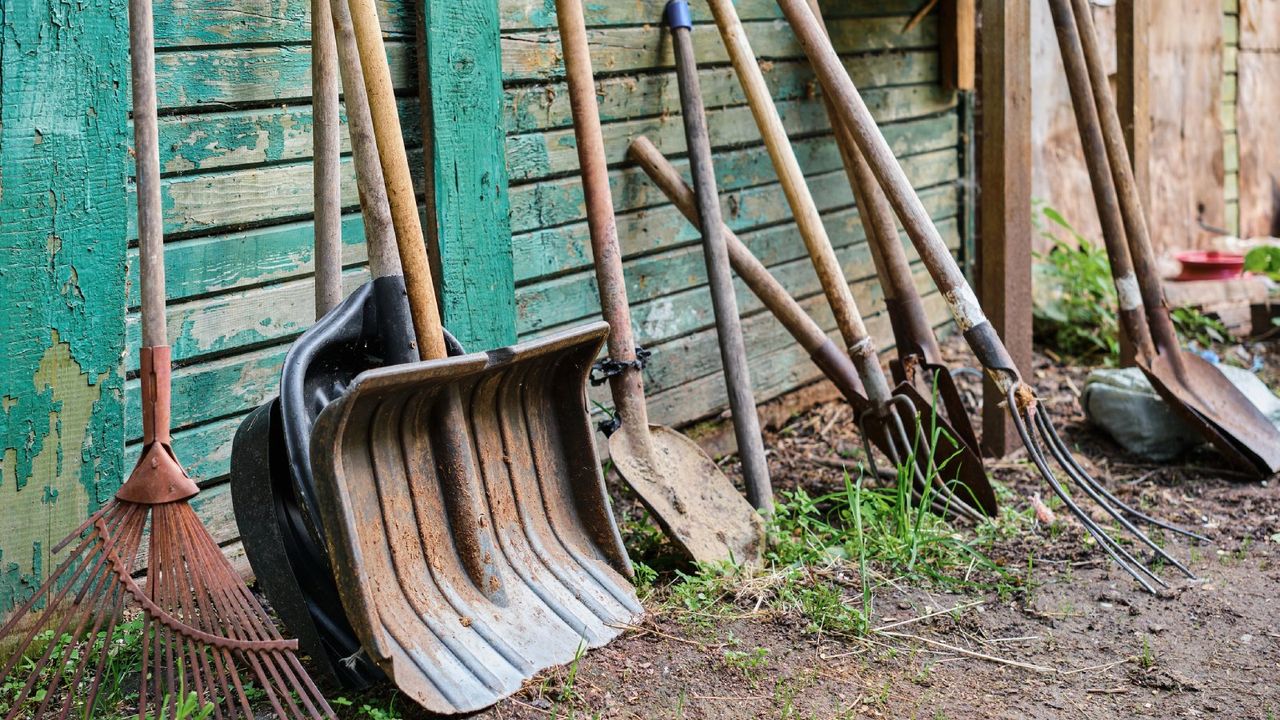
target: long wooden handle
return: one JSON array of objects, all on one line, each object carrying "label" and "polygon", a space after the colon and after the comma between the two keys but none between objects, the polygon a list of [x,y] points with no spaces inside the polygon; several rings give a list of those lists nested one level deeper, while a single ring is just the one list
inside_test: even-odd
[{"label": "long wooden handle", "polygon": [[731,0],[709,0],[709,4],[736,73],[746,93],[749,104],[825,293],[831,306],[844,341],[851,348],[865,341],[869,336],[822,221],[754,53]]},{"label": "long wooden handle", "polygon": [[[392,81],[374,0],[350,0],[350,14],[357,44],[393,222],[420,355],[423,360],[443,359],[447,355],[439,311],[394,94]],[[424,116],[423,123],[432,121]]]},{"label": "long wooden handle", "polygon": [[983,312],[976,297],[878,127],[827,37],[804,0],[777,0],[843,122],[853,133],[858,145],[947,303],[956,321],[978,358],[1004,391],[1021,381],[1014,362]]},{"label": "long wooden handle", "polygon": [[340,155],[341,151],[339,101],[338,59],[329,0],[311,0],[313,131],[313,170],[315,294],[316,317],[320,318],[342,301],[342,265]]},{"label": "long wooden handle", "polygon": [[163,223],[158,142],[158,127],[154,61],[154,40],[152,4],[150,0],[130,0],[128,12],[131,59],[131,71],[138,214],[142,341],[143,347],[158,347],[167,345],[165,309],[166,295],[163,238]]},{"label": "long wooden handle", "polygon": [[[847,354],[839,350],[821,328],[739,238],[725,225],[723,231],[732,268],[801,346],[806,350],[853,404],[860,409],[866,406],[863,387]],[[696,226],[699,220],[695,194],[676,169],[646,136],[640,136],[631,141],[627,155],[638,164],[680,212]]]},{"label": "long wooden handle", "polygon": [[1086,67],[1093,92],[1096,113],[1100,121],[1111,172],[1119,197],[1120,208],[1134,272],[1147,318],[1151,340],[1161,351],[1173,351],[1180,348],[1165,300],[1145,213],[1127,151],[1114,97],[1104,69],[1091,11],[1086,3],[1073,2],[1073,8]]},{"label": "long wooden handle", "polygon": [[608,351],[610,358],[628,366],[609,381],[618,418],[624,425],[647,432],[648,422],[641,370],[634,365],[636,341],[633,334],[620,246],[609,184],[608,171],[584,15],[581,0],[556,0],[557,18],[566,71],[571,110],[582,179],[595,270],[603,317],[609,323]]},{"label": "long wooden handle", "polygon": [[1080,138],[1102,228],[1104,241],[1110,261],[1111,272],[1119,299],[1119,318],[1140,359],[1149,360],[1154,352],[1147,324],[1142,316],[1143,304],[1138,283],[1134,273],[1116,186],[1110,165],[1094,92],[1091,86],[1082,40],[1069,0],[1048,0],[1068,83]]},{"label": "long wooden handle", "polygon": [[375,279],[402,275],[394,229],[377,143],[349,7],[344,0],[329,0],[330,16],[335,37],[335,47],[344,94],[353,161],[355,169],[371,275]]}]

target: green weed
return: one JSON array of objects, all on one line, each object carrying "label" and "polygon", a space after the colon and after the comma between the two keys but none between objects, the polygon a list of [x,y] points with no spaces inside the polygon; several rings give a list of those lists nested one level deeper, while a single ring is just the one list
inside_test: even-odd
[{"label": "green weed", "polygon": [[1092,242],[1078,233],[1057,210],[1042,204],[1039,213],[1033,213],[1033,220],[1040,234],[1054,244],[1048,253],[1039,254],[1036,281],[1042,288],[1034,294],[1033,325],[1036,338],[1059,353],[1076,358],[1112,364],[1118,358],[1119,348],[1117,313],[1117,296],[1105,247]]}]

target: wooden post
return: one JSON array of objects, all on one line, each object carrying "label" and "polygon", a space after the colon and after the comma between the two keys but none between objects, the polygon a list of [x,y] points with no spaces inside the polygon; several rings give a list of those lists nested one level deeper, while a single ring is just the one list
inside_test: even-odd
[{"label": "wooden post", "polygon": [[0,9],[0,108],[0,168],[4,168],[0,198],[0,301],[7,311],[0,313],[0,556],[0,620],[40,584],[59,558],[50,558],[50,548],[111,496],[128,470],[123,466],[123,371],[128,223],[127,185],[132,166],[130,155],[127,16],[125,0],[91,0],[74,6],[11,2]]},{"label": "wooden post", "polygon": [[[982,51],[980,165],[979,266],[981,301],[991,322],[1005,343],[1020,371],[1030,379],[1032,341],[1031,330],[1031,175],[1030,0],[982,0]],[[1001,457],[1020,444],[1003,404],[1005,398],[988,379],[984,389],[983,444],[988,453]]]},{"label": "wooden post", "polygon": [[970,91],[975,89],[976,65],[976,28],[977,0],[943,0],[941,4],[941,70],[944,87],[950,90]]},{"label": "wooden post", "polygon": [[1116,45],[1117,59],[1116,96],[1123,130],[1137,182],[1139,195],[1145,208],[1150,208],[1149,160],[1151,119],[1150,110],[1149,36],[1148,29],[1151,21],[1149,0],[1118,0],[1116,7]]},{"label": "wooden post", "polygon": [[421,103],[428,170],[426,230],[441,300],[444,324],[469,351],[483,350],[511,344],[517,339],[507,172],[498,4],[492,0],[455,0],[451,2],[419,2]]}]

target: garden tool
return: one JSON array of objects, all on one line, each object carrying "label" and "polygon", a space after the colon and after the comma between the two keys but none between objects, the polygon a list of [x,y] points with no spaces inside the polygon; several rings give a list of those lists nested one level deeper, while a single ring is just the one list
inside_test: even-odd
[{"label": "garden tool", "polygon": [[[890,361],[891,370],[900,390],[921,397],[941,400],[949,424],[956,434],[956,440],[966,447],[970,467],[982,468],[980,446],[968,412],[950,370],[943,361],[939,344],[925,312],[923,301],[915,285],[907,257],[899,240],[892,209],[862,156],[851,133],[839,120],[828,96],[823,95],[824,103],[866,233],[869,247],[883,291],[886,308],[895,341],[896,358]],[[810,0],[810,8],[821,23],[822,17],[815,1]]]},{"label": "garden tool", "polygon": [[859,147],[948,305],[956,321],[980,363],[1005,394],[1009,413],[1032,461],[1051,488],[1109,556],[1147,591],[1155,593],[1155,585],[1167,585],[1150,568],[1138,561],[1128,549],[1111,537],[1068,493],[1050,465],[1055,460],[1078,488],[1162,560],[1183,567],[1130,521],[1101,485],[1081,466],[1057,432],[1031,386],[1024,382],[1004,345],[986,317],[973,292],[893,154],[826,35],[804,0],[778,0],[843,124],[851,130]]},{"label": "garden tool", "polygon": [[[804,349],[810,353],[810,358],[841,393],[858,415],[871,408],[851,357],[832,341],[781,284],[730,229],[722,226],[731,265],[752,291]],[[699,215],[694,190],[688,186],[675,168],[645,136],[632,139],[627,155],[640,166],[657,186],[691,223],[697,223]],[[946,512],[946,504],[931,492],[931,508],[940,513]],[[915,497],[921,498],[918,489]]]},{"label": "garden tool", "polygon": [[[669,428],[648,423],[641,369],[646,352],[636,347],[633,335],[597,104],[581,0],[557,0],[557,15],[563,48],[597,281],[603,314],[610,326],[607,359],[601,363],[610,384],[616,413],[616,428],[609,436],[610,456],[620,475],[636,493],[663,530],[689,557],[700,562],[754,562],[760,558],[764,528],[762,519],[707,454],[695,442]],[[771,498],[767,488],[749,488],[764,507]]]},{"label": "garden tool", "polygon": [[[399,259],[392,239],[387,206],[363,205],[365,227],[386,241],[368,243],[372,282],[361,287],[342,303],[340,164],[338,57],[329,0],[312,1],[316,322],[290,347],[281,372],[280,395],[248,415],[233,439],[231,466],[232,501],[245,550],[258,582],[274,609],[314,662],[343,686],[358,690],[385,677],[360,648],[359,640],[346,617],[330,566],[314,488],[309,452],[312,427],[321,409],[342,393],[358,373],[371,368],[417,360],[410,342],[412,330]],[[356,76],[357,88],[347,95],[347,102],[358,175],[381,178],[362,80]],[[455,344],[450,353],[462,354]]]},{"label": "garden tool", "polygon": [[[1237,467],[1262,479],[1280,471],[1280,430],[1216,367],[1195,354],[1181,350],[1164,296],[1144,211],[1129,161],[1112,92],[1103,65],[1090,11],[1086,5],[1065,0],[1050,0],[1083,137],[1086,132],[1084,125],[1101,126],[1094,147],[1085,151],[1091,164],[1109,160],[1109,169],[1090,170],[1100,215],[1107,215],[1111,233],[1122,240],[1107,243],[1114,275],[1132,266],[1134,273],[1116,275],[1117,286],[1121,291],[1122,319],[1127,319],[1126,329],[1134,333],[1137,313],[1125,306],[1145,308],[1147,332],[1139,336],[1147,342],[1135,342],[1138,364],[1164,401]],[[1131,261],[1118,252],[1126,237]]]},{"label": "garden tool", "polygon": [[669,0],[664,11],[664,20],[671,32],[687,144],[698,194],[699,220],[723,366],[744,477],[752,505],[767,512],[772,509],[772,491],[747,360],[734,287],[722,229],[721,215],[703,103],[692,39],[692,17],[686,0]]},{"label": "garden tool", "polygon": [[[994,496],[978,461],[977,469],[952,475],[950,463],[973,465],[973,458],[965,459],[965,447],[953,439],[959,436],[948,428],[923,428],[924,423],[943,423],[927,402],[918,408],[911,395],[892,392],[882,369],[873,339],[867,330],[813,200],[766,83],[731,0],[710,0],[709,4],[770,155],[841,334],[872,406],[857,417],[865,441],[881,449],[897,469],[910,466],[918,491],[931,486],[957,516],[980,522],[986,509],[995,510]],[[947,447],[933,447],[933,441],[945,439]],[[972,484],[952,482],[957,477]]]},{"label": "garden tool", "polygon": [[[430,712],[457,713],[478,710],[513,692],[538,670],[575,659],[583,647],[604,645],[642,611],[628,580],[631,568],[614,521],[596,455],[585,391],[586,378],[608,328],[598,323],[525,344],[448,358],[377,14],[372,0],[332,3],[344,88],[350,98],[360,77],[368,100],[380,173],[356,173],[363,204],[389,208],[390,227],[366,228],[370,244],[389,242],[392,231],[398,244],[420,361],[362,372],[321,412],[312,431],[310,453],[321,520],[342,603],[365,652],[405,694]],[[362,155],[372,149],[368,142],[352,150]]]},{"label": "garden tool", "polygon": [[[129,0],[132,97],[137,175],[142,338],[140,369],[144,444],[137,464],[114,498],[52,549],[56,555],[75,542],[75,548],[0,632],[0,645],[13,650],[0,673],[0,685],[20,687],[6,718],[91,717],[102,713],[96,707],[107,662],[127,643],[122,617],[136,607],[141,617],[141,664],[137,678],[137,717],[178,718],[179,714],[221,718],[255,717],[246,690],[250,684],[280,718],[333,718],[333,713],[298,660],[296,641],[284,640],[202,523],[189,502],[200,490],[180,465],[171,443],[171,352],[166,339],[164,256],[155,84],[153,18],[150,0]],[[135,580],[145,530],[149,535],[145,581]]]}]

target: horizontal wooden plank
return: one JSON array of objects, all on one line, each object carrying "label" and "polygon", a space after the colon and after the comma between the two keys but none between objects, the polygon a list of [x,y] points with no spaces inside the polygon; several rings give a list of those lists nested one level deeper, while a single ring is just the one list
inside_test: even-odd
[{"label": "horizontal wooden plank", "polygon": [[[303,159],[311,157],[312,117],[309,103],[290,105],[274,104],[269,107],[167,115],[159,119],[161,165],[167,174]],[[664,116],[680,112],[677,86],[672,73],[664,72],[602,80],[597,83],[602,123]],[[874,89],[890,83],[896,86],[922,85],[914,91],[938,96],[936,52],[907,52],[849,56],[846,60],[847,69],[871,102]],[[524,85],[506,88],[505,117],[508,133],[519,134],[538,130],[571,127],[566,85],[560,82],[535,86]],[[776,62],[767,76],[775,99],[783,101],[811,97],[815,79],[806,61]],[[706,106],[713,108],[745,104],[745,97],[731,67],[703,69],[700,76]],[[417,145],[421,136],[419,108],[415,96],[399,100],[401,122],[408,144]],[[342,129],[344,150],[348,148],[345,124]],[[873,113],[881,103],[873,103]]]},{"label": "horizontal wooden plank", "polygon": [[[232,357],[178,368],[173,375],[173,426],[181,428],[240,413],[265,401],[277,392],[279,371],[288,347],[272,346]],[[680,259],[664,266],[663,261],[668,255],[652,256],[629,262],[626,272],[636,286],[644,289],[631,297],[638,308],[645,307],[644,300],[661,287],[672,285],[671,275],[678,279],[691,263],[700,274],[700,256],[695,248],[685,247]],[[741,236],[764,263],[775,265],[792,262],[803,255],[803,246],[795,241],[794,223],[744,231]],[[863,238],[861,225],[847,198],[836,192],[819,192],[814,195],[825,212],[828,228],[841,245],[857,243]],[[927,210],[936,218],[950,218],[958,209],[955,191],[949,184],[923,190],[921,194]],[[141,433],[139,388],[137,379],[126,382],[126,437],[137,440]],[[570,280],[578,292],[595,292],[589,273],[579,273]],[[673,215],[672,220],[690,229],[685,244],[696,241],[696,234],[682,216]],[[856,257],[863,265],[853,266],[862,274],[868,273],[867,258],[860,249]],[[598,307],[593,296],[578,318]],[[816,292],[817,285],[798,286],[798,291]],[[789,270],[805,275],[805,262]],[[568,302],[563,294],[542,302]],[[303,288],[292,288],[293,293],[304,294],[309,286],[302,282]],[[534,288],[540,298],[547,297],[547,290]],[[256,306],[248,305],[245,312],[251,313]],[[665,338],[648,336],[646,340],[661,340]],[[537,331],[526,328],[526,336]],[[298,324],[310,324],[303,317]]]},{"label": "horizontal wooden plank", "polygon": [[[254,103],[306,102],[310,97],[310,46],[281,44],[270,37],[262,41],[273,44],[248,47],[223,47],[183,48],[158,54],[156,64],[158,100],[161,109],[203,108],[226,109],[229,104]],[[600,77],[645,71],[673,69],[670,41],[658,26],[615,28],[589,31],[595,70]],[[835,41],[844,54],[932,48],[936,43],[936,23],[927,20],[908,33],[901,33],[901,18],[854,18],[834,20],[829,24]],[[504,76],[508,82],[550,81],[564,77],[558,34],[549,32],[526,32],[501,36]],[[759,58],[771,60],[799,59],[805,56],[791,32],[780,32],[776,20],[743,23]],[[416,92],[416,53],[412,40],[392,39],[385,44],[395,87]],[[708,65],[728,63],[728,58],[717,32],[710,30],[694,33],[698,61]]]}]

